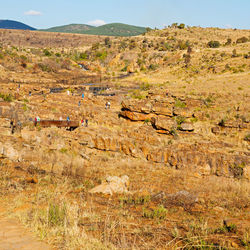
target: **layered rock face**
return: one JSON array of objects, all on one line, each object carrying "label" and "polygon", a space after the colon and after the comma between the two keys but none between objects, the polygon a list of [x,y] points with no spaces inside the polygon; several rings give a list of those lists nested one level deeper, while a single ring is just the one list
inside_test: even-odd
[{"label": "layered rock face", "polygon": [[[76,176],[84,176],[86,168],[94,165],[95,158],[93,152],[98,155],[98,151],[109,152],[115,152],[121,159],[125,156],[159,164],[178,169],[186,169],[201,176],[214,174],[223,176],[249,179],[249,153],[245,150],[235,149],[234,145],[217,138],[215,134],[221,136],[226,132],[236,130],[244,135],[249,129],[248,120],[229,120],[221,121],[219,116],[212,123],[208,123],[204,112],[208,112],[205,104],[202,100],[170,94],[162,91],[160,95],[158,92],[149,92],[147,98],[142,100],[124,98],[120,105],[117,97],[108,98],[111,102],[111,109],[105,109],[106,97],[94,97],[86,93],[86,99],[79,105],[80,95],[69,97],[66,93],[48,94],[46,98],[38,96],[31,97],[26,105],[16,102],[11,103],[1,102],[0,109],[1,128],[0,151],[1,158],[12,162],[16,164],[33,165],[43,170],[60,174],[68,174]],[[75,119],[87,118],[91,121],[89,127],[80,127],[71,132],[61,128],[35,128],[32,121],[34,116],[39,115],[42,119],[57,118],[68,114]],[[16,125],[21,122],[21,130],[12,131],[10,126],[11,120]],[[249,142],[245,141],[246,147]],[[27,110],[23,109],[27,106]]]}]

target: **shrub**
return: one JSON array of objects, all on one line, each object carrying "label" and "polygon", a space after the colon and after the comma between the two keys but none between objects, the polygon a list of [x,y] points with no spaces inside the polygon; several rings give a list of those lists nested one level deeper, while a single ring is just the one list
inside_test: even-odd
[{"label": "shrub", "polygon": [[226,45],[230,45],[232,43],[232,39],[230,38],[228,38],[226,43],[224,44]]},{"label": "shrub", "polygon": [[186,104],[180,100],[178,98],[175,102],[175,107],[180,107],[181,108],[186,107]]},{"label": "shrub", "polygon": [[248,39],[245,37],[240,37],[242,38],[238,38],[236,41],[237,45],[239,43],[244,43],[248,42]]},{"label": "shrub", "polygon": [[61,206],[57,204],[51,204],[49,205],[48,216],[48,222],[49,226],[53,227],[56,226],[63,226],[66,218],[66,208],[65,204],[61,205]]},{"label": "shrub", "polygon": [[21,60],[26,61],[27,61],[27,57],[23,55],[21,55],[20,58]]},{"label": "shrub", "polygon": [[242,178],[244,170],[243,172],[243,170],[245,166],[245,163],[240,163],[242,164],[235,164],[231,166],[229,167],[231,168],[229,168],[235,179],[236,178]]},{"label": "shrub", "polygon": [[167,210],[161,205],[159,206],[157,206],[159,207],[153,210],[151,210],[143,208],[142,216],[146,218],[157,219],[165,219],[167,214]]},{"label": "shrub", "polygon": [[1,97],[4,101],[8,102],[12,102],[13,100],[13,96],[10,94],[4,94],[0,93],[0,99]]},{"label": "shrub", "polygon": [[156,70],[159,66],[155,64],[150,64],[148,68],[150,70]]},{"label": "shrub", "polygon": [[178,25],[179,30],[180,29],[184,29],[185,28],[185,24],[183,23],[182,23]]},{"label": "shrub", "polygon": [[152,85],[148,83],[144,83],[144,82],[140,85],[140,89],[144,91],[145,91],[149,90],[152,86]]},{"label": "shrub", "polygon": [[85,52],[81,53],[80,52],[79,59],[84,59],[82,60],[87,59],[88,59],[89,55]]},{"label": "shrub", "polygon": [[44,49],[43,52],[45,56],[51,56],[52,55],[51,52],[46,49]]},{"label": "shrub", "polygon": [[250,141],[250,133],[248,134],[244,137],[245,142],[246,141]]},{"label": "shrub", "polygon": [[207,45],[209,46],[207,47],[214,48],[219,48],[220,46],[220,42],[218,41],[209,41]]},{"label": "shrub", "polygon": [[61,57],[61,54],[57,52],[55,55],[57,57]]},{"label": "shrub", "polygon": [[106,59],[107,55],[107,51],[97,51],[95,55],[96,57],[102,61],[104,61]]},{"label": "shrub", "polygon": [[185,117],[181,116],[177,116],[176,119],[177,124],[179,125],[183,123],[186,119]]},{"label": "shrub", "polygon": [[107,46],[109,49],[111,47],[112,43],[109,37],[106,37],[104,41],[106,47]]}]

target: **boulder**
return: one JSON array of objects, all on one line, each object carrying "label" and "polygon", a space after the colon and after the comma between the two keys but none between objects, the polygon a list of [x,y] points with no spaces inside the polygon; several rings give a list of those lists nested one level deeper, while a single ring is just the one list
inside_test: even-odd
[{"label": "boulder", "polygon": [[128,192],[129,181],[129,177],[126,175],[121,176],[123,177],[112,176],[108,176],[105,181],[105,182],[95,187],[88,192],[91,193],[99,193],[108,194],[113,195],[111,194],[117,193],[119,194]]},{"label": "boulder", "polygon": [[144,121],[151,118],[153,116],[145,114],[136,112],[132,112],[128,110],[125,110],[120,112],[120,116],[130,119],[132,121]]},{"label": "boulder", "polygon": [[149,114],[151,112],[152,106],[150,102],[143,100],[144,101],[127,100],[123,100],[121,104],[123,109],[128,110],[134,112],[141,112],[147,114]]},{"label": "boulder", "polygon": [[182,108],[178,107],[175,107],[173,111],[173,114],[177,116],[181,116],[183,117],[190,118],[194,116],[194,114],[193,110],[190,109],[186,107]]},{"label": "boulder", "polygon": [[153,107],[152,111],[157,114],[159,115],[163,115],[172,117],[173,115],[173,111],[171,106],[168,106],[160,105],[159,104],[154,106]]},{"label": "boulder", "polygon": [[174,120],[170,118],[157,116],[158,117],[153,117],[151,118],[151,122],[154,128],[156,128],[158,130],[165,130],[169,132],[173,129],[176,128],[176,121],[174,121]]},{"label": "boulder", "polygon": [[182,122],[179,129],[183,131],[193,131],[194,129],[194,127],[192,123],[184,122],[183,124]]}]

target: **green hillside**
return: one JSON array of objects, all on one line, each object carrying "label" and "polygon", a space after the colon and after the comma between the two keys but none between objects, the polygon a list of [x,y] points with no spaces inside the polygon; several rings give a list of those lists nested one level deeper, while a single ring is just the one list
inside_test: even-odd
[{"label": "green hillside", "polygon": [[84,24],[68,24],[70,25],[58,26],[47,29],[41,29],[40,31],[54,32],[67,33],[84,33],[84,32],[96,27]]},{"label": "green hillside", "polygon": [[114,36],[134,36],[139,35],[145,32],[147,28],[135,26],[119,23],[110,23],[112,24],[108,24],[93,28],[85,32],[87,34],[99,35]]},{"label": "green hillside", "polygon": [[61,26],[59,26],[41,30],[42,31],[54,32],[69,33],[90,34],[95,35],[116,36],[134,36],[139,35],[145,32],[147,28],[130,25],[119,23],[110,23],[112,24],[108,24],[97,27],[92,26],[83,24],[73,24]]}]

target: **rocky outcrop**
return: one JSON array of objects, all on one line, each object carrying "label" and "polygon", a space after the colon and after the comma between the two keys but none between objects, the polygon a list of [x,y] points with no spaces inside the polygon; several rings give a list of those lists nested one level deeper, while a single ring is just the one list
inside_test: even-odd
[{"label": "rocky outcrop", "polygon": [[185,122],[181,123],[181,124],[179,128],[180,130],[185,131],[190,131],[190,132],[194,130],[194,127],[192,123]]},{"label": "rocky outcrop", "polygon": [[172,131],[170,130],[176,129],[177,125],[175,121],[174,119],[173,121],[173,119],[162,116],[158,116],[156,117],[152,117],[151,120],[153,127],[157,129],[158,130],[164,130],[168,132],[169,133]]},{"label": "rocky outcrop", "polygon": [[151,118],[152,116],[153,115],[148,115],[143,113],[133,112],[132,112],[128,110],[125,110],[120,112],[120,116],[122,116],[122,117],[130,119],[132,121],[144,121]]}]

